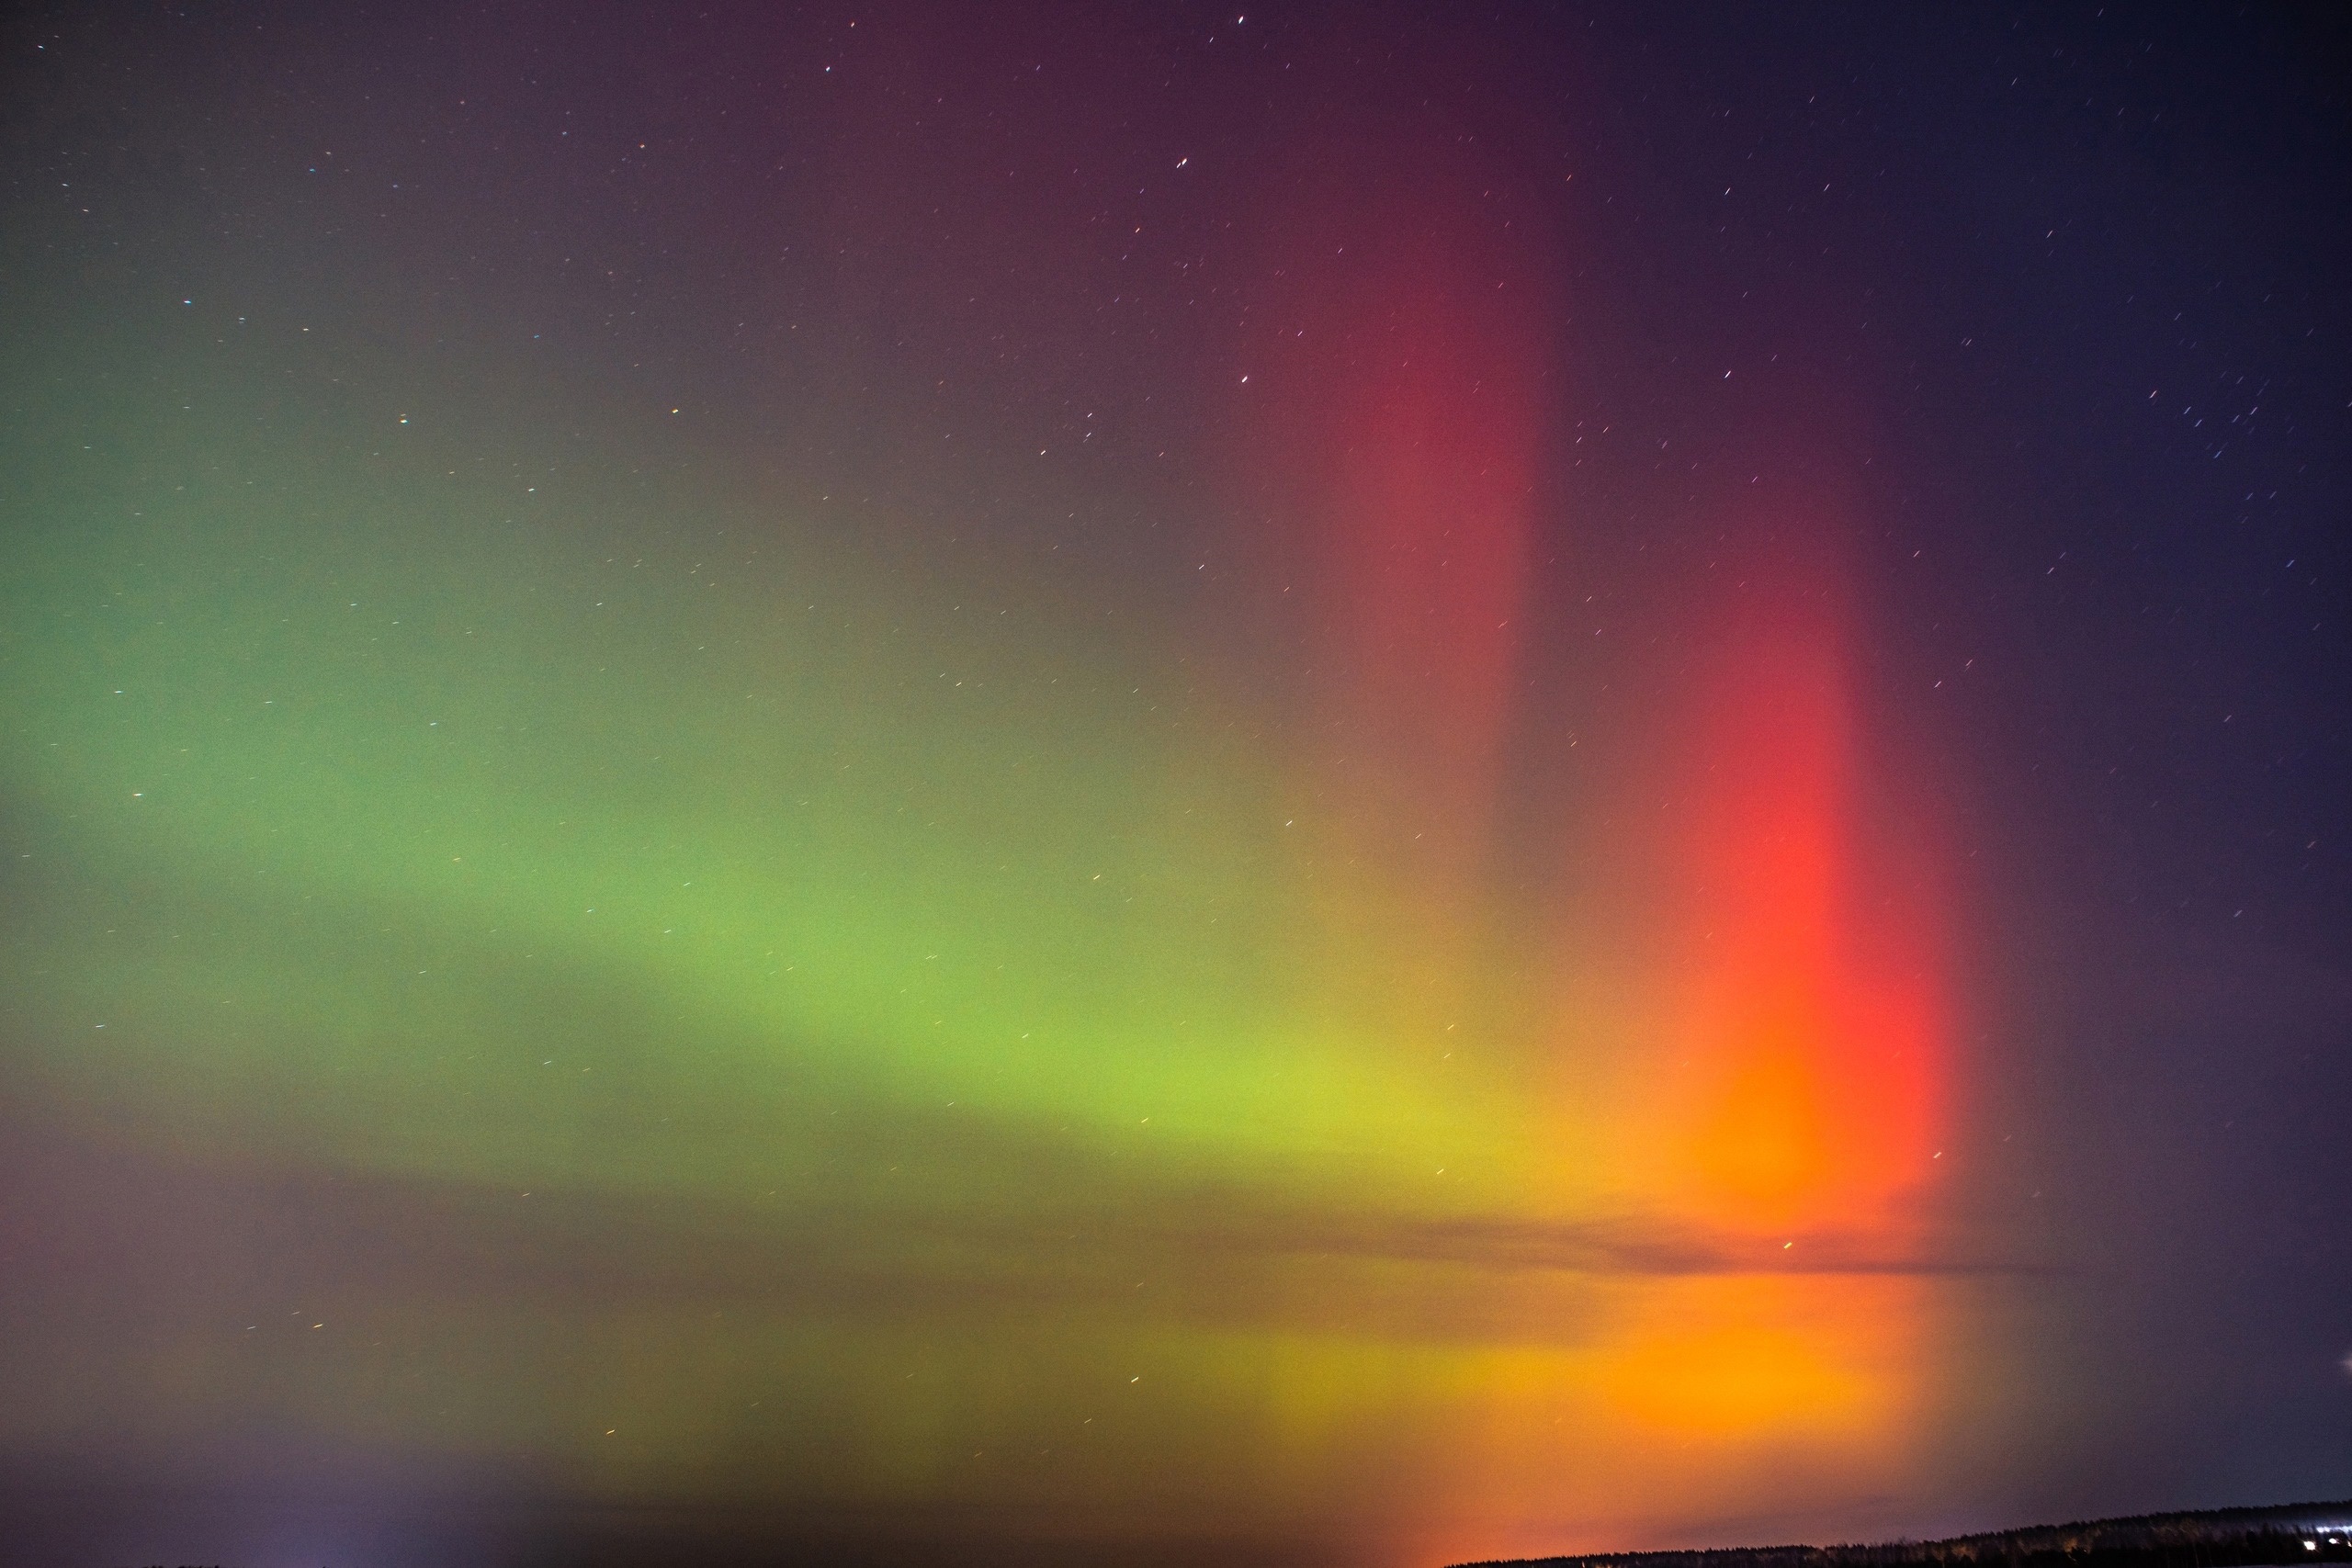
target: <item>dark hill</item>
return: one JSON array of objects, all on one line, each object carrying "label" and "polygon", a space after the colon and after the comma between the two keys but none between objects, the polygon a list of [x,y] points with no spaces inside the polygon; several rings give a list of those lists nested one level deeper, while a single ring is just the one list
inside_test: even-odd
[{"label": "dark hill", "polygon": [[[1788,1545],[1746,1548],[1571,1555],[1512,1561],[1509,1568],[1939,1568],[1965,1564],[1979,1568],[2211,1568],[2352,1562],[2352,1501],[2162,1514],[2035,1527],[1931,1540],[1823,1546]],[[1502,1568],[1501,1564],[1479,1563],[1460,1568]]]}]

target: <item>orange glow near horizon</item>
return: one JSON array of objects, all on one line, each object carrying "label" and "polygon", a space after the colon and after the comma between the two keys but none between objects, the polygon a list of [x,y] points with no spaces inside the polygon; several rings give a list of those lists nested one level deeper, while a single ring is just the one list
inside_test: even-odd
[{"label": "orange glow near horizon", "polygon": [[[1668,829],[1649,842],[1626,844],[1633,874],[1666,886],[1660,958],[1637,1001],[1654,1030],[1646,1070],[1629,1061],[1614,1170],[1623,1201],[1727,1250],[1718,1268],[1622,1282],[1570,1401],[1591,1418],[1681,1452],[1684,1475],[1715,1475],[1729,1496],[1768,1473],[1887,1477],[1902,1470],[1920,1433],[1939,1299],[1930,1284],[1902,1268],[1921,1235],[1917,1199],[1935,1165],[1948,1045],[1939,940],[1922,844],[1906,840],[1854,708],[1847,660],[1850,634],[1802,592],[1787,601],[1806,608],[1736,627],[1706,664],[1662,778],[1645,776],[1648,799],[1665,784]],[[1632,1477],[1624,1490],[1561,1488],[1554,1506],[1634,1534],[1650,1485]],[[1815,1255],[1830,1246],[1860,1266],[1850,1270]]]},{"label": "orange glow near horizon", "polygon": [[[1854,630],[1839,619],[1831,572],[1784,561],[1790,609],[1735,625],[1689,697],[1659,711],[1658,749],[1616,752],[1617,787],[1672,802],[1662,832],[1623,835],[1607,849],[1626,879],[1583,889],[1609,926],[1645,907],[1664,922],[1636,980],[1566,1008],[1588,1076],[1563,1107],[1566,1160],[1555,1216],[1573,1223],[1623,1213],[1724,1250],[1691,1272],[1568,1274],[1489,1281],[1497,1342],[1416,1353],[1394,1427],[1443,1435],[1417,1496],[1383,1498],[1389,1551],[1398,1564],[1531,1552],[1641,1536],[1645,1517],[1691,1489],[1762,1506],[1787,1487],[1894,1486],[1917,1450],[1939,1297],[1899,1265],[1918,1241],[1910,1200],[1933,1168],[1945,1050],[1938,930],[1909,846],[1890,843],[1876,757],[1849,689]],[[1317,828],[1320,944],[1306,970],[1369,980],[1330,1010],[1360,1034],[1438,1061],[1496,994],[1477,937],[1513,727],[1526,716],[1520,621],[1539,559],[1549,570],[1574,541],[1538,532],[1535,494],[1552,387],[1537,355],[1550,302],[1441,178],[1334,196],[1332,211],[1286,211],[1277,228],[1272,344],[1248,389],[1244,481],[1274,513],[1306,659],[1306,790],[1337,807]],[[1831,1240],[1891,1272],[1823,1270],[1812,1253]]]}]

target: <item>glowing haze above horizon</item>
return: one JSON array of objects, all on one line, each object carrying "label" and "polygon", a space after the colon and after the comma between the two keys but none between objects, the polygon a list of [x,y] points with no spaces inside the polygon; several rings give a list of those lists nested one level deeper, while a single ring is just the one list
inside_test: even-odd
[{"label": "glowing haze above horizon", "polygon": [[20,1560],[618,1563],[741,1550],[854,1561],[1409,1564],[1642,1545],[1929,1533],[2031,1518],[2342,1494],[2352,1472],[2346,1163],[2345,319],[2341,34],[2315,18],[1934,20],[1874,14],[1108,8],[261,7],[213,16],[60,6],[7,24],[7,558],[0,572],[0,1141],[7,1187],[0,1431]]}]

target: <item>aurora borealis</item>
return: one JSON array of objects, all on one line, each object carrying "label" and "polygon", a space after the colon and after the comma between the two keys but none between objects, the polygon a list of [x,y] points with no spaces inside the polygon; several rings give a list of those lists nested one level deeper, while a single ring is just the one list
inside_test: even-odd
[{"label": "aurora borealis", "polygon": [[2320,20],[1647,10],[526,6],[28,12],[6,23],[6,566],[0,572],[0,1562],[430,1564],[774,1561],[1420,1565],[1542,1551],[1938,1532],[2055,1517],[2341,1494],[2352,1461],[2344,574],[2346,103]]}]

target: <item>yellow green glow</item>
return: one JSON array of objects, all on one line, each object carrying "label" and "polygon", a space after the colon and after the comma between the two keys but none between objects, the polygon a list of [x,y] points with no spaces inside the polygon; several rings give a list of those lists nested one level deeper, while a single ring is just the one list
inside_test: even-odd
[{"label": "yellow green glow", "polygon": [[[1348,761],[1241,659],[1204,659],[1176,612],[989,565],[911,571],[886,518],[862,534],[773,484],[632,483],[621,462],[582,462],[541,491],[483,453],[522,416],[481,407],[470,438],[378,431],[368,495],[344,494],[354,466],[312,457],[298,415],[262,450],[202,436],[33,499],[44,538],[6,578],[3,783],[20,841],[4,971],[13,1085],[59,1120],[197,1167],[378,1194],[415,1268],[286,1266],[277,1286],[215,1281],[222,1310],[129,1356],[90,1346],[74,1386],[33,1373],[0,1431],[21,1452],[99,1443],[133,1404],[152,1442],[196,1441],[210,1420],[521,1470],[593,1495],[1005,1509],[1106,1534],[1191,1520],[1322,1531],[1384,1562],[1532,1549],[1650,1508],[1670,1488],[1843,1488],[1907,1464],[1930,1291],[1913,1279],[1792,1274],[1655,1136],[1671,974],[1603,979],[1605,912],[1506,941],[1475,873],[1405,839],[1414,802],[1347,807]],[[240,1337],[278,1294],[297,1300],[269,1342]]]}]

